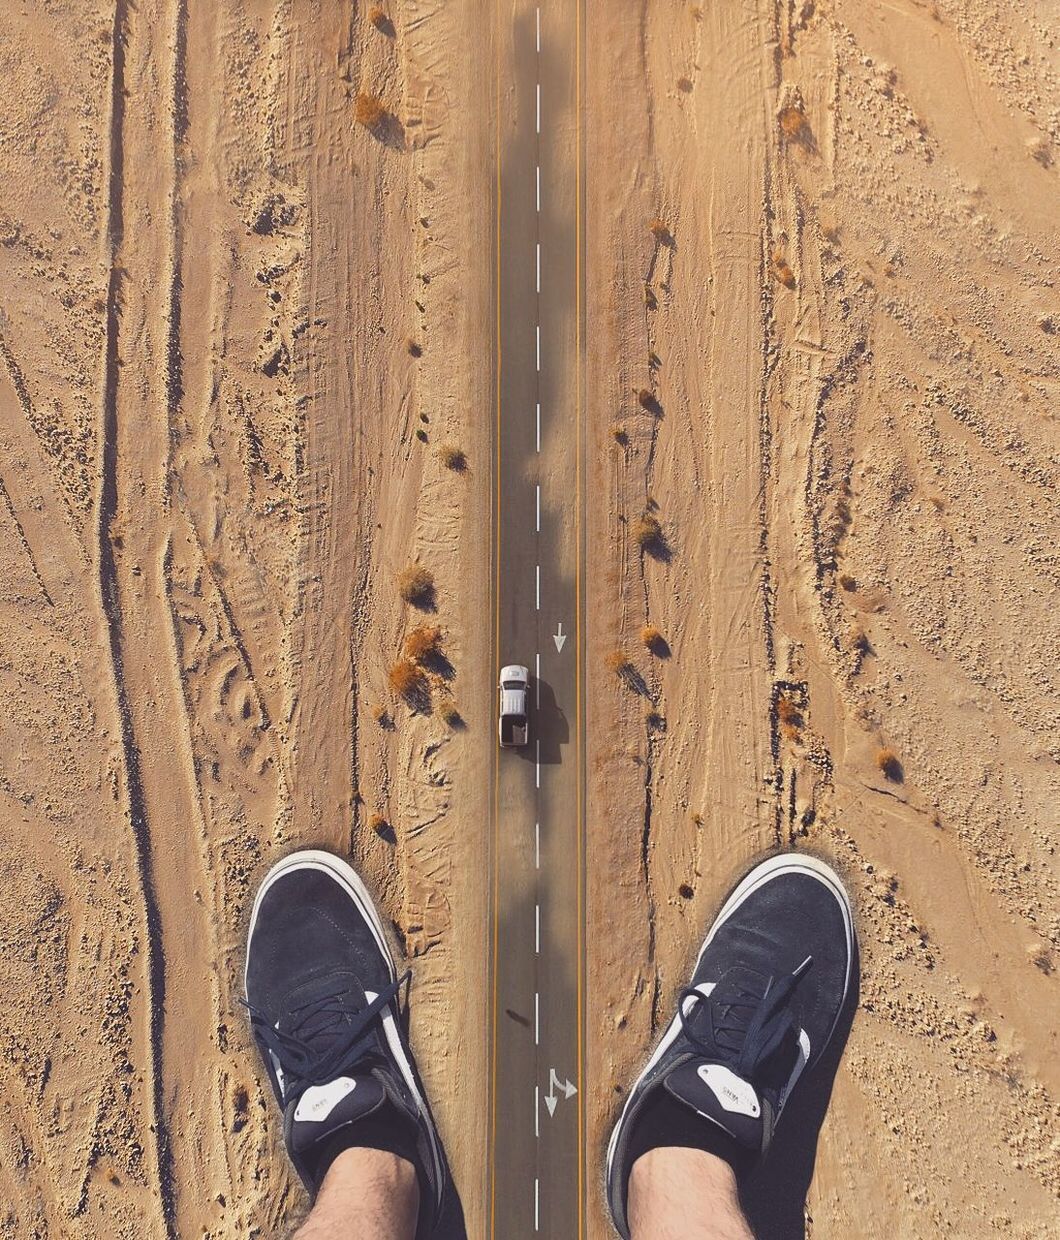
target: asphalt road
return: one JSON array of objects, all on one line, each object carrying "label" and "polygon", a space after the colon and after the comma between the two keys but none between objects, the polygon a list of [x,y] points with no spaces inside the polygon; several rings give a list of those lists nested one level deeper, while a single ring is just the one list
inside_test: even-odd
[{"label": "asphalt road", "polygon": [[585,1227],[584,1068],[584,739],[582,618],[583,494],[582,272],[580,92],[581,4],[516,3],[496,11],[497,95],[496,380],[494,574],[494,666],[522,662],[531,670],[531,739],[525,752],[499,751],[494,768],[491,981],[491,1101],[488,1216],[491,1236],[581,1237]]}]

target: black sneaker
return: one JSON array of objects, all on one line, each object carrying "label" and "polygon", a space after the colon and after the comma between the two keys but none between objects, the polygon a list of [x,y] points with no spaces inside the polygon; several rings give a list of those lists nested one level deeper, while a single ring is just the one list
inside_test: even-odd
[{"label": "black sneaker", "polygon": [[349,865],[329,853],[310,850],[290,855],[270,869],[255,898],[248,936],[245,984],[252,1031],[284,1118],[284,1141],[291,1160],[311,1196],[316,1193],[327,1167],[323,1156],[341,1140],[341,1128],[367,1121],[399,1135],[398,1145],[416,1151],[421,1192],[421,1233],[428,1233],[440,1209],[447,1175],[444,1156],[407,1039],[397,995],[410,975],[398,976],[379,916],[361,880]]},{"label": "black sneaker", "polygon": [[647,1102],[667,1097],[722,1130],[751,1163],[765,1153],[787,1099],[803,1071],[814,1066],[828,1044],[845,1003],[853,966],[855,938],[851,905],[839,877],[825,863],[809,855],[782,854],[758,864],[731,892],[707,935],[696,964],[690,986],[682,991],[674,1018],[628,1098],[610,1139],[607,1157],[607,1198],[615,1226],[625,1240],[629,1237],[626,1206],[628,1180],[637,1149],[634,1130]]}]

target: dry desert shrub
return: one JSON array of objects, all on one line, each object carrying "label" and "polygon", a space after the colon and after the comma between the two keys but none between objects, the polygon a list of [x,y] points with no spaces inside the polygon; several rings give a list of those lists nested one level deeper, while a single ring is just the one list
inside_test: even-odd
[{"label": "dry desert shrub", "polygon": [[607,653],[604,658],[605,666],[612,672],[620,676],[627,674],[631,666],[630,660],[624,651],[620,648],[616,648]]},{"label": "dry desert shrub", "polygon": [[641,631],[641,640],[645,647],[658,658],[667,658],[670,654],[670,646],[663,634],[656,625],[645,625]]},{"label": "dry desert shrub", "polygon": [[1052,972],[1052,958],[1047,944],[1043,942],[1038,942],[1027,947],[1027,955],[1030,963],[1044,973],[1048,974]]},{"label": "dry desert shrub", "polygon": [[390,37],[394,35],[395,32],[393,24],[385,10],[381,5],[376,5],[371,8],[368,15],[368,19],[373,26],[380,32]]},{"label": "dry desert shrub", "polygon": [[781,249],[776,247],[772,254],[772,262],[774,275],[783,286],[789,288],[795,288],[796,280],[794,273]]},{"label": "dry desert shrub", "polygon": [[821,216],[819,224],[822,237],[829,243],[834,244],[839,240],[840,230],[838,223],[833,217],[827,216]]},{"label": "dry desert shrub", "polygon": [[454,701],[450,698],[446,698],[439,704],[439,713],[444,722],[451,728],[456,729],[463,726],[463,719]]},{"label": "dry desert shrub", "polygon": [[777,700],[777,717],[782,734],[791,740],[796,739],[803,722],[802,712],[798,704],[792,696],[786,693],[782,693]]},{"label": "dry desert shrub", "polygon": [[370,830],[374,831],[378,836],[391,845],[396,844],[396,833],[393,827],[382,813],[374,813],[368,817],[367,824]]},{"label": "dry desert shrub", "polygon": [[651,551],[662,546],[664,542],[662,526],[657,517],[652,513],[646,512],[637,518],[632,527],[632,536],[634,541],[642,551]]},{"label": "dry desert shrub", "polygon": [[686,900],[693,898],[694,890],[690,884],[686,883],[681,883],[678,889],[679,895]]},{"label": "dry desert shrub", "polygon": [[406,339],[406,349],[409,355],[416,359],[422,356],[422,348],[418,342],[410,337]]},{"label": "dry desert shrub", "polygon": [[877,752],[875,761],[877,767],[887,780],[896,783],[903,783],[904,773],[902,765],[895,751],[887,746]]},{"label": "dry desert shrub", "polygon": [[392,690],[400,697],[408,702],[415,703],[426,690],[426,681],[424,673],[420,667],[410,659],[405,658],[392,665],[388,673],[388,681]]},{"label": "dry desert shrub", "polygon": [[442,632],[439,626],[422,625],[411,630],[406,637],[404,645],[404,653],[406,658],[417,664],[422,664],[438,653],[442,636]]},{"label": "dry desert shrub", "polygon": [[376,723],[381,727],[385,729],[389,727],[391,723],[390,715],[386,706],[380,702],[371,707],[371,716]]},{"label": "dry desert shrub", "polygon": [[363,92],[357,95],[355,106],[355,118],[358,123],[370,130],[376,129],[383,123],[387,116],[387,111],[381,99],[372,93]]},{"label": "dry desert shrub", "polygon": [[810,129],[804,113],[800,107],[794,105],[790,105],[783,108],[779,114],[779,122],[782,133],[789,141],[798,142],[804,141]]},{"label": "dry desert shrub", "polygon": [[665,730],[665,718],[660,711],[653,707],[649,707],[645,712],[645,723],[649,732],[661,732]]},{"label": "dry desert shrub", "polygon": [[629,441],[628,434],[624,425],[620,423],[613,423],[610,429],[610,433],[614,441],[623,447],[627,445]]},{"label": "dry desert shrub", "polygon": [[445,444],[439,450],[439,456],[446,467],[456,472],[463,472],[467,466],[467,460],[466,453],[459,446],[452,444]]},{"label": "dry desert shrub", "polygon": [[645,388],[638,390],[638,401],[642,408],[649,410],[655,409],[656,401],[655,397],[650,389]]},{"label": "dry desert shrub", "polygon": [[662,244],[669,244],[672,238],[669,228],[665,222],[660,218],[656,218],[651,223],[649,227],[652,234],[657,241]]},{"label": "dry desert shrub", "polygon": [[429,607],[433,604],[435,588],[434,579],[430,571],[421,565],[409,565],[400,575],[398,580],[400,596],[405,602],[421,608]]}]

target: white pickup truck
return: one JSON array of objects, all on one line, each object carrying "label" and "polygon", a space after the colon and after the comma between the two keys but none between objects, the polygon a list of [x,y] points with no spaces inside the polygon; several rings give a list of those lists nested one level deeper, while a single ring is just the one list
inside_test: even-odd
[{"label": "white pickup truck", "polygon": [[526,746],[528,739],[528,702],[529,674],[526,666],[510,665],[502,669],[500,679],[499,738],[501,747],[511,748]]}]

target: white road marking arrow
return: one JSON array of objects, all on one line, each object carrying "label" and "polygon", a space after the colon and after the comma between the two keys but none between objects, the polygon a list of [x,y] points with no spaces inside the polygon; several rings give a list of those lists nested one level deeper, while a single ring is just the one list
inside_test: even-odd
[{"label": "white road marking arrow", "polygon": [[550,1117],[554,1116],[559,1099],[555,1092],[558,1088],[568,1100],[577,1092],[577,1087],[567,1079],[560,1081],[554,1067],[550,1071],[549,1093],[544,1097]]},{"label": "white road marking arrow", "polygon": [[557,633],[553,635],[553,639],[556,645],[557,652],[561,652],[567,637],[563,632],[561,622],[558,622]]}]

